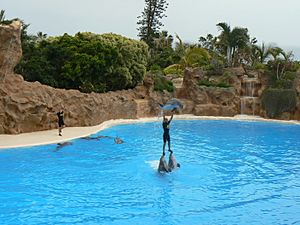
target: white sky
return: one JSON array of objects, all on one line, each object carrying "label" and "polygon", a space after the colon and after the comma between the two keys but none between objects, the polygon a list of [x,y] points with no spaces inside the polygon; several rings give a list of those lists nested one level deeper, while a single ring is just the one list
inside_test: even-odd
[{"label": "white sky", "polygon": [[[201,0],[168,0],[169,6],[166,12],[168,17],[163,20],[164,25],[163,29],[168,30],[173,36],[176,32],[184,41],[193,42],[197,42],[199,37],[211,33],[215,35],[218,34],[216,24],[223,21],[228,23],[233,27],[238,26],[243,27],[247,27],[251,36],[255,36],[260,42],[275,43],[281,47],[292,46],[296,46],[300,47],[300,30],[299,26],[300,18],[300,0]],[[0,9],[6,10],[6,19],[11,19],[17,17],[23,19],[26,23],[30,23],[29,32],[35,35],[39,30],[51,36],[61,35],[64,33],[74,34],[80,31],[88,31],[96,33],[102,33],[111,32],[137,39],[137,16],[141,15],[145,4],[144,0],[75,0],[1,0],[0,5]]]}]

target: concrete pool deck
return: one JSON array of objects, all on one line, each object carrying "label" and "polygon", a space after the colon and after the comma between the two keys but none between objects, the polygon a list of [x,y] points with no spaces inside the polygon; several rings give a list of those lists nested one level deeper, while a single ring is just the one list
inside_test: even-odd
[{"label": "concrete pool deck", "polygon": [[[0,150],[3,149],[34,146],[49,144],[65,142],[74,139],[88,136],[115,125],[134,123],[149,122],[156,122],[161,121],[161,118],[155,117],[150,118],[130,119],[119,119],[106,121],[96,126],[86,127],[67,127],[63,129],[63,136],[58,136],[58,130],[56,129],[52,130],[40,131],[30,133],[26,133],[14,135],[0,135]],[[300,125],[300,121],[291,121],[275,120],[265,119],[260,117],[243,115],[239,115],[232,117],[224,117],[202,116],[197,116],[185,114],[186,115],[174,115],[174,119],[183,120],[230,120],[253,121],[276,122],[291,124],[296,124]]]}]

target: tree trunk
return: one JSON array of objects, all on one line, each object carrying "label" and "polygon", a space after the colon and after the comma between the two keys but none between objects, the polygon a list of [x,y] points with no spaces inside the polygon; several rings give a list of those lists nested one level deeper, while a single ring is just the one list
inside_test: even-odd
[{"label": "tree trunk", "polygon": [[231,67],[231,54],[232,48],[229,46],[227,46],[227,61],[228,67]]}]

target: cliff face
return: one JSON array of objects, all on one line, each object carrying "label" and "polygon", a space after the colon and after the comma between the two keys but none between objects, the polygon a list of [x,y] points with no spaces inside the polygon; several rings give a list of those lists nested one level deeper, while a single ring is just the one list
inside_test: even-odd
[{"label": "cliff face", "polygon": [[236,90],[233,88],[219,88],[200,86],[198,84],[199,80],[203,79],[205,75],[203,71],[198,69],[192,70],[186,69],[183,81],[183,85],[180,92],[178,93],[178,97],[182,99],[187,99],[187,104],[185,104],[190,106],[185,108],[185,113],[191,113],[195,115],[204,116],[233,116],[239,113],[239,108],[240,102],[239,98],[236,94]]},{"label": "cliff face", "polygon": [[0,77],[7,74],[12,74],[14,68],[17,64],[21,58],[22,54],[21,41],[20,36],[21,34],[20,29],[21,25],[19,21],[14,21],[12,24],[8,25],[2,25],[0,28]]},{"label": "cliff face", "polygon": [[98,124],[106,120],[118,118],[136,118],[136,114],[137,104],[135,100],[141,96],[133,91],[122,91],[104,94],[85,94],[75,90],[68,90],[55,89],[35,82],[35,83],[24,82],[21,76],[15,75],[10,77],[5,76],[0,87],[1,98],[0,101],[0,133],[17,133],[56,128],[56,113],[60,109],[64,109],[65,113],[65,122],[67,126],[89,126]]}]

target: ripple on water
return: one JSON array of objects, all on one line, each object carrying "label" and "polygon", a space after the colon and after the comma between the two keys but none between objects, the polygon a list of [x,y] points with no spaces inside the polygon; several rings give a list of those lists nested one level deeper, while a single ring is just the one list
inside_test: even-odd
[{"label": "ripple on water", "polygon": [[73,145],[67,146],[55,152],[56,145],[50,145],[0,152],[0,220],[2,225],[11,224],[25,225],[40,224],[240,224],[299,224],[300,198],[300,150],[300,126],[258,122],[214,121],[175,121],[171,125],[171,147],[182,168],[168,174],[158,174],[157,167],[162,151],[162,131],[161,122],[116,126],[100,132],[96,135],[115,137],[119,136],[124,140],[124,144],[116,145],[112,139],[88,140],[81,139],[73,141]]}]

